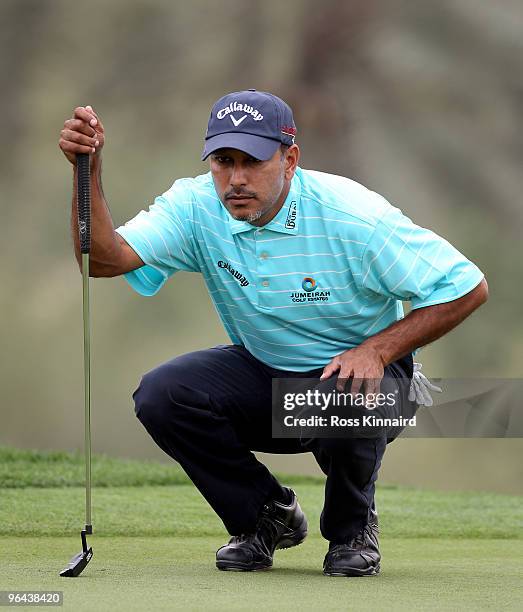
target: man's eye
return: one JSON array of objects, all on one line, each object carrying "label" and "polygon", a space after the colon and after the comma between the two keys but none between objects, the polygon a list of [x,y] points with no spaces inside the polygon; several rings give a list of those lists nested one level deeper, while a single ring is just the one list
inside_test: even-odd
[{"label": "man's eye", "polygon": [[223,164],[228,163],[230,160],[230,158],[223,156],[215,156],[214,158],[218,163]]}]

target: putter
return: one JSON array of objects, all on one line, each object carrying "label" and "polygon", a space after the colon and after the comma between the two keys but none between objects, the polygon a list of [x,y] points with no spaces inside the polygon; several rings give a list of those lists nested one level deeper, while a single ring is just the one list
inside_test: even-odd
[{"label": "putter", "polygon": [[73,557],[66,568],[59,573],[61,577],[76,577],[80,575],[93,556],[92,548],[88,548],[86,536],[93,533],[91,519],[91,448],[90,413],[90,363],[89,288],[89,259],[91,235],[90,168],[89,154],[77,154],[77,201],[80,248],[82,256],[83,306],[84,367],[84,402],[85,422],[84,426],[85,440],[84,444],[86,485],[86,499],[85,510],[86,514],[85,527],[81,532],[82,551]]}]

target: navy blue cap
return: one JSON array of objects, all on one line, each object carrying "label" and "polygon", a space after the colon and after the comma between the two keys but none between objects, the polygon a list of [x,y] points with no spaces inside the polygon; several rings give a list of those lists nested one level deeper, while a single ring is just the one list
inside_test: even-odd
[{"label": "navy blue cap", "polygon": [[281,144],[293,145],[296,133],[296,129],[291,108],[281,99],[270,93],[250,89],[245,91],[235,92],[225,95],[216,102],[211,111],[206,134],[202,160],[206,159],[212,152],[222,148],[232,148],[240,150],[259,160],[269,160]]}]

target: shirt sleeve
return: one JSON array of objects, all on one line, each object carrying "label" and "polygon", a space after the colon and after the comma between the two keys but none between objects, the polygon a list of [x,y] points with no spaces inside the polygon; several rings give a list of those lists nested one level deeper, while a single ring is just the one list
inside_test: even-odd
[{"label": "shirt sleeve", "polygon": [[480,283],[484,276],[481,270],[447,241],[432,231],[416,225],[398,209],[395,209],[379,221],[362,256],[361,283],[363,288],[387,297],[411,302],[413,309],[452,301],[468,293]]},{"label": "shirt sleeve", "polygon": [[128,283],[139,293],[146,296],[151,296],[157,293],[171,275],[180,270],[196,272],[200,270],[196,257],[190,224],[190,214],[191,196],[175,182],[171,189],[156,198],[147,211],[142,210],[132,219],[116,230],[140,257],[145,265],[124,275]]}]

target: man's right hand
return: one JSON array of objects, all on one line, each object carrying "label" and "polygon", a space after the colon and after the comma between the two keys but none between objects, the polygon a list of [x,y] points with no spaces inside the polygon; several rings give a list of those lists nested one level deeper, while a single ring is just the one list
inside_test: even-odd
[{"label": "man's right hand", "polygon": [[104,143],[104,129],[102,124],[97,115],[90,105],[85,107],[78,107],[74,110],[73,117],[65,121],[59,140],[59,146],[71,164],[76,165],[76,154],[81,153],[100,156]]}]

